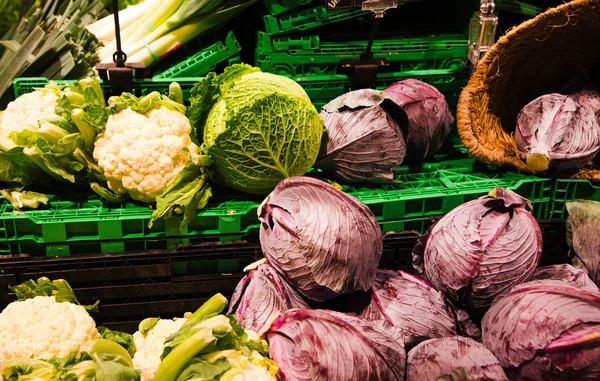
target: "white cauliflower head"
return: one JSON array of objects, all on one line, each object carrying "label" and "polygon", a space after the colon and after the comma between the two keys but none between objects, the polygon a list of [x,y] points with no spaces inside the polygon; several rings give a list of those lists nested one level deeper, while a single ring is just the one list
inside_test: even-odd
[{"label": "white cauliflower head", "polygon": [[129,107],[109,117],[105,130],[96,139],[93,156],[103,170],[111,190],[118,194],[128,194],[134,199],[145,202],[153,202],[176,177],[190,160],[190,153],[197,154],[199,148],[191,141],[190,134],[193,128],[185,115],[164,106],[159,106],[144,115],[136,112]]},{"label": "white cauliflower head", "polygon": [[57,303],[54,296],[38,296],[31,299],[10,303],[0,314],[0,363],[15,358],[32,357],[38,359],[48,359],[54,357],[63,357],[74,351],[86,351],[90,349],[95,339],[99,337],[94,320],[82,306],[67,302]]},{"label": "white cauliflower head", "polygon": [[6,109],[2,114],[0,126],[3,134],[7,135],[12,132],[19,132],[25,128],[34,129],[39,128],[39,120],[57,117],[55,111],[59,97],[55,91],[51,90],[42,89],[33,92],[24,94],[8,104]]},{"label": "white cauliflower head", "polygon": [[133,336],[136,352],[133,358],[134,367],[142,371],[141,376],[141,381],[153,381],[155,373],[161,361],[160,356],[162,355],[166,338],[178,331],[188,319],[182,318],[180,319],[160,319],[157,323],[145,336],[139,331],[135,332]]}]

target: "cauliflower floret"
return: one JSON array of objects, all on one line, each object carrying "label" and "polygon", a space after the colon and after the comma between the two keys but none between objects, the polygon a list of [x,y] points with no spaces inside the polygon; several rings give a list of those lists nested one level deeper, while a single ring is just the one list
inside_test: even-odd
[{"label": "cauliflower floret", "polygon": [[141,381],[153,381],[155,373],[161,361],[160,356],[162,355],[166,338],[178,331],[187,320],[186,318],[181,318],[172,320],[166,319],[160,319],[157,323],[145,336],[139,331],[135,332],[133,336],[136,352],[133,358],[134,367],[142,371],[141,377]]},{"label": "cauliflower floret", "polygon": [[181,113],[161,106],[144,115],[137,113],[129,108],[109,117],[105,131],[97,136],[93,156],[103,170],[111,190],[118,194],[128,194],[134,199],[145,202],[153,202],[183,169],[190,159],[190,153],[198,153],[198,148],[191,140],[190,135],[192,128],[188,119]]},{"label": "cauliflower floret", "polygon": [[56,302],[55,296],[38,296],[31,299],[10,303],[0,315],[0,363],[13,358],[32,357],[40,359],[48,359],[56,356],[61,357],[68,355],[71,351],[86,351],[90,349],[94,340],[99,337],[95,322],[83,307],[67,302]]},{"label": "cauliflower floret", "polygon": [[7,108],[2,114],[0,126],[3,135],[7,136],[10,132],[18,132],[26,128],[33,129],[39,128],[39,120],[56,117],[55,110],[59,96],[53,91],[44,89],[24,94],[8,104]]}]

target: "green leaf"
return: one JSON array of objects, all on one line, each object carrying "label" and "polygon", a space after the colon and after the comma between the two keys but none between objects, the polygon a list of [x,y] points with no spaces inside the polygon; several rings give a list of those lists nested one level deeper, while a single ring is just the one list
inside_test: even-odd
[{"label": "green leaf", "polygon": [[229,361],[223,357],[211,362],[204,360],[194,360],[192,364],[185,369],[183,371],[177,379],[177,381],[199,380],[208,381],[219,380],[220,376],[231,368]]},{"label": "green leaf", "polygon": [[118,344],[128,351],[129,355],[132,356],[134,355],[136,351],[132,335],[127,333],[116,331],[114,331],[102,326],[97,327],[98,331],[103,339],[111,340]]},{"label": "green leaf", "polygon": [[[304,175],[313,165],[319,152],[322,134],[322,119],[314,107],[301,98],[284,94],[272,93],[241,109],[228,111],[230,116],[222,121],[217,119],[209,120],[209,124],[222,122],[226,123],[226,128],[214,127],[215,129],[224,130],[207,149],[212,159],[217,175],[215,179],[224,185],[250,194],[265,194],[273,190],[280,181],[288,177]],[[293,126],[307,126],[298,130]],[[213,128],[207,124],[207,129]]]},{"label": "green leaf", "polygon": [[140,322],[138,326],[138,330],[144,336],[157,325],[160,319],[158,318],[146,318]]},{"label": "green leaf", "polygon": [[[69,283],[63,279],[59,279],[52,281],[46,277],[42,277],[37,280],[29,280],[16,286],[8,286],[9,290],[15,293],[19,301],[33,298],[37,296],[54,296],[57,303],[58,302],[69,302],[77,305],[81,305],[77,299]],[[95,304],[91,305],[83,306],[88,312],[97,312],[98,310],[99,300]]]},{"label": "green leaf", "polygon": [[6,361],[2,363],[1,375],[0,379],[7,381],[27,381],[25,380],[52,381],[53,376],[56,372],[56,370],[52,364],[45,361],[26,358],[19,358]]},{"label": "green leaf", "polygon": [[197,210],[205,207],[212,195],[212,190],[210,185],[207,181],[207,177],[204,173],[203,168],[190,161],[178,175],[161,194],[156,198],[157,204],[156,208],[149,223],[150,229],[155,221],[162,218],[167,219],[171,217],[175,210],[183,210],[184,217],[180,229],[193,220],[196,216]]},{"label": "green leaf", "polygon": [[141,378],[141,371],[137,370],[130,366],[124,358],[115,354],[107,353],[95,353],[91,355],[95,364],[96,381],[139,381]]},{"label": "green leaf", "polygon": [[23,152],[23,148],[18,147],[6,152],[0,151],[0,181],[13,185],[29,186],[33,184],[50,186],[55,181],[38,166],[26,155]]},{"label": "green leaf", "polygon": [[192,134],[195,143],[203,142],[204,129],[210,112],[221,96],[221,86],[240,78],[244,75],[260,71],[261,70],[246,64],[235,64],[226,68],[222,74],[218,75],[214,72],[210,72],[205,78],[192,87],[190,101],[190,105],[187,111],[187,115],[194,130]]},{"label": "green leaf", "polygon": [[15,210],[20,210],[25,208],[36,209],[41,205],[47,205],[49,201],[48,197],[45,195],[37,192],[13,189],[2,189],[0,191],[3,197],[9,201],[12,205]]}]

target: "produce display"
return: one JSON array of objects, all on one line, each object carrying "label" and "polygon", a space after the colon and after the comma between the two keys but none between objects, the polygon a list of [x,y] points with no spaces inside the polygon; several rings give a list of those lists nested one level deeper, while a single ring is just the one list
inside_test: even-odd
[{"label": "produce display", "polygon": [[[484,380],[594,379],[600,376],[600,348],[598,341],[600,318],[600,293],[584,269],[565,264],[538,267],[541,239],[536,221],[530,217],[528,201],[506,189],[496,188],[488,195],[462,205],[437,222],[413,251],[430,282],[409,272],[377,269],[383,238],[368,209],[352,197],[321,180],[309,177],[295,177],[282,181],[267,198],[258,212],[262,218],[261,241],[266,258],[248,267],[233,296],[228,315],[223,314],[229,302],[218,293],[193,312],[172,320],[159,317],[143,319],[133,335],[98,327],[91,315],[103,305],[81,306],[67,281],[42,278],[10,288],[18,299],[0,313],[0,340],[11,343],[0,350],[0,371],[5,380],[25,380],[27,376],[42,380],[70,380],[75,375],[86,380],[277,380]],[[458,271],[468,249],[481,257],[476,263],[482,268],[493,259],[494,266],[478,272],[501,281],[485,281],[484,277],[469,279],[466,285],[451,288],[452,272],[446,267],[446,277],[435,278],[428,269],[443,265],[442,252]],[[509,241],[519,243],[518,250],[509,251],[509,244],[494,252],[496,245]],[[325,200],[318,208],[306,209],[305,200]],[[451,238],[472,237],[469,243],[446,243]],[[46,335],[32,335],[31,327],[36,327]],[[53,330],[43,330],[49,321],[53,322]],[[315,236],[312,228],[326,228]],[[513,237],[526,237],[523,244]],[[350,233],[355,228],[363,234]]]},{"label": "produce display", "polygon": [[[328,49],[346,46],[335,39],[351,30],[305,36],[298,31],[327,25],[349,17],[364,27],[369,21],[359,9],[326,10],[326,5],[250,0],[37,0],[32,3],[0,1],[0,99],[0,192],[6,203],[0,219],[0,285],[8,285],[0,299],[0,381],[528,381],[600,379],[600,202],[574,197],[598,198],[598,187],[575,181],[528,176],[496,171],[487,163],[477,163],[451,135],[456,121],[448,101],[458,96],[454,77],[463,61],[438,59],[445,48],[410,47],[397,38],[388,48],[399,60],[380,60],[374,86],[357,89],[350,73],[342,75],[316,58],[310,64],[295,60],[295,52],[333,55]],[[522,171],[552,175],[596,168],[600,150],[600,86],[593,61],[520,98],[509,120],[478,121],[510,127],[500,140],[513,151],[512,164]],[[257,5],[269,10],[256,52],[256,67],[244,63],[246,38],[227,37],[218,61],[208,48],[189,56],[209,74],[201,78],[147,77],[167,67],[173,52],[186,44],[204,40],[238,16],[243,19]],[[120,92],[95,64],[111,64],[117,56],[115,16],[119,15],[121,48],[129,63],[142,63],[147,69],[136,69],[131,92]],[[293,70],[272,70],[265,62],[276,54],[289,57]],[[290,77],[273,73],[304,72],[303,65],[323,73]],[[19,88],[20,82],[44,77],[46,85]],[[34,245],[47,255],[64,257],[32,259]],[[493,105],[492,95],[486,93],[479,106]],[[544,221],[564,212],[565,221]],[[102,254],[90,255],[97,243]],[[552,255],[564,249],[564,259]]]}]

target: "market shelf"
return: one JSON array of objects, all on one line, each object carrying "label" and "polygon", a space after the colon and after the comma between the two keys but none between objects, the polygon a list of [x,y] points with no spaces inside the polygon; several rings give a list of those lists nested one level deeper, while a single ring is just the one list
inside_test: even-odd
[{"label": "market shelf", "polygon": [[241,46],[234,34],[230,31],[223,42],[219,41],[211,45],[170,68],[153,76],[153,79],[166,79],[189,78],[200,77],[214,70],[220,64],[231,64],[232,60],[240,60],[237,56],[241,50]]},{"label": "market shelf", "polygon": [[[331,42],[321,42],[320,36],[286,37],[278,37],[272,38],[263,32],[259,32],[255,65],[263,71],[291,77],[315,75],[333,75],[340,74],[340,60],[358,59],[367,45],[367,41]],[[409,38],[389,40],[379,40],[374,42],[372,49],[375,58],[385,58],[390,63],[392,72],[408,72],[447,69],[459,69],[463,67],[467,54],[468,41],[464,35],[443,35],[424,38]]]},{"label": "market shelf", "polygon": [[554,218],[566,219],[569,216],[566,208],[566,203],[578,199],[583,199],[587,200],[600,201],[600,186],[592,184],[589,180],[579,179],[555,179],[553,182],[553,186],[552,197],[549,209],[549,217]]},{"label": "market shelf", "polygon": [[264,0],[265,5],[267,9],[271,15],[275,16],[292,11],[310,3],[314,2],[316,0]]},{"label": "market shelf", "polygon": [[286,33],[302,31],[359,17],[370,14],[369,12],[355,9],[349,9],[328,11],[325,6],[318,6],[313,8],[275,17],[271,15],[265,15],[263,19],[266,33],[270,35],[277,35]]},{"label": "market shelf", "polygon": [[[142,96],[154,91],[156,91],[167,94],[169,86],[173,81],[173,79],[160,79],[152,79],[134,80],[132,92],[137,96]],[[38,88],[42,88],[50,82],[49,78],[35,77],[33,78],[18,78],[13,81],[13,89],[15,98],[25,93],[31,92]],[[183,78],[175,78],[182,88],[185,101],[189,100],[191,88],[202,78]],[[100,81],[106,97],[112,96],[109,84]],[[76,82],[69,80],[54,81],[58,84],[71,83]]]}]

